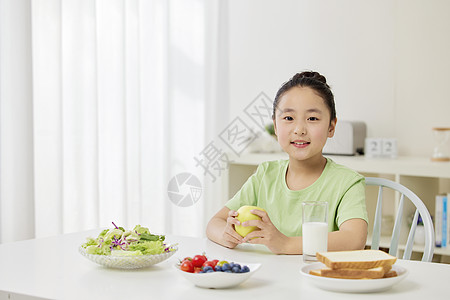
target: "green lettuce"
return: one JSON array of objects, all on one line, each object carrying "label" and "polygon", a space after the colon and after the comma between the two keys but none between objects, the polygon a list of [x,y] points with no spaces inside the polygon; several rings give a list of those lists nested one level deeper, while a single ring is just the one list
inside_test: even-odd
[{"label": "green lettuce", "polygon": [[120,239],[123,233],[125,232],[120,229],[118,229],[114,228],[116,229],[111,229],[105,234],[103,238],[105,241],[109,241],[113,239],[115,237],[116,239]]},{"label": "green lettuce", "polygon": [[144,234],[142,233],[149,234],[150,234],[150,232],[148,228],[144,227],[143,227],[140,225],[136,225],[133,230],[134,231],[138,233],[139,234]]},{"label": "green lettuce", "polygon": [[88,237],[86,242],[80,246],[86,249],[86,253],[90,254],[103,255],[125,256],[148,255],[160,254],[172,250],[164,245],[165,235],[157,235],[151,234],[148,228],[138,225],[135,226],[133,230],[126,230],[122,227],[119,227],[114,224],[115,228],[111,229],[106,229],[101,232],[96,239]]},{"label": "green lettuce", "polygon": [[86,248],[86,253],[90,254],[101,255],[109,255],[111,254],[110,245],[107,244],[109,243],[104,243],[100,245],[91,245],[87,247]]},{"label": "green lettuce", "polygon": [[91,237],[87,238],[87,241],[83,244],[82,245],[83,248],[87,248],[88,246],[97,245],[98,245],[97,240]]},{"label": "green lettuce", "polygon": [[98,238],[103,238],[109,230],[110,229],[105,229],[99,234]]},{"label": "green lettuce", "polygon": [[115,251],[111,251],[111,256],[142,256],[143,254],[142,252],[138,250],[134,251],[127,251],[121,250],[117,250]]},{"label": "green lettuce", "polygon": [[164,245],[162,241],[139,241],[141,242],[135,244],[131,244],[129,247],[129,251],[141,251],[143,255],[148,255],[159,254],[164,253],[164,249],[165,249]]}]

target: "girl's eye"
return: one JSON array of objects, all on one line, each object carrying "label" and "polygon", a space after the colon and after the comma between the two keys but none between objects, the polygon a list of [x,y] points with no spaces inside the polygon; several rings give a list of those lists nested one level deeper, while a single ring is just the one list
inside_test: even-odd
[{"label": "girl's eye", "polygon": [[291,121],[293,120],[293,118],[289,116],[287,116],[283,118],[284,120]]},{"label": "girl's eye", "polygon": [[313,121],[317,121],[320,120],[316,117],[309,117],[308,120]]}]

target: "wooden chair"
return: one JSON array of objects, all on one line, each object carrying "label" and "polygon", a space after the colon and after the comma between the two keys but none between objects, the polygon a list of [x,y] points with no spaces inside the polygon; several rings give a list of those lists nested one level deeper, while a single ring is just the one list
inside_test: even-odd
[{"label": "wooden chair", "polygon": [[375,215],[373,229],[371,249],[379,249],[381,230],[383,198],[383,189],[388,188],[401,193],[396,216],[389,249],[389,255],[397,256],[400,235],[403,216],[403,210],[405,203],[405,199],[409,199],[416,207],[406,244],[403,256],[403,259],[410,260],[414,241],[414,237],[417,226],[417,224],[419,213],[423,221],[425,233],[425,242],[422,261],[431,262],[433,256],[435,243],[434,228],[430,214],[428,210],[420,198],[410,190],[404,186],[396,182],[384,178],[366,177],[366,186],[378,186],[378,198]]}]

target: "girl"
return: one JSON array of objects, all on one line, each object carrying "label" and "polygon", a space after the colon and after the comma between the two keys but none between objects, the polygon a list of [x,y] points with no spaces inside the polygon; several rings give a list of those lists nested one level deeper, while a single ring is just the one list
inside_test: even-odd
[{"label": "girl", "polygon": [[[302,254],[301,205],[303,201],[327,201],[329,209],[328,251],[363,249],[367,238],[367,212],[365,204],[365,182],[363,176],[343,166],[339,165],[322,155],[322,150],[328,138],[333,137],[337,120],[336,116],[334,98],[324,76],[316,72],[303,72],[297,74],[282,86],[277,93],[273,105],[273,122],[278,141],[282,148],[289,156],[289,160],[274,161],[262,163],[234,197],[209,221],[206,232],[209,239],[228,248],[233,248],[242,243],[264,244],[275,254]],[[241,223],[236,219],[238,209],[244,205],[254,205],[265,209],[268,213],[258,210],[251,210],[254,214],[260,216],[262,220],[254,220]],[[234,229],[234,225],[256,226],[261,230],[253,231],[243,239]]]}]

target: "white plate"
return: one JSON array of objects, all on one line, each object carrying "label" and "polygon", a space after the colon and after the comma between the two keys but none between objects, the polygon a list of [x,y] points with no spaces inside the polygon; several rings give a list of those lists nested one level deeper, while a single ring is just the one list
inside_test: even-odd
[{"label": "white plate", "polygon": [[325,267],[325,265],[321,263],[312,263],[301,268],[300,273],[309,281],[318,287],[322,289],[339,292],[361,293],[362,292],[375,292],[387,290],[397,283],[404,279],[409,272],[404,268],[394,264],[391,268],[396,271],[398,275],[395,277],[365,280],[355,279],[343,279],[323,277],[309,274],[309,271],[315,269],[320,269]]},{"label": "white plate", "polygon": [[153,255],[131,256],[120,256],[102,255],[88,254],[83,247],[79,247],[79,252],[84,256],[90,260],[101,265],[112,268],[123,269],[135,269],[147,267],[161,262],[171,257],[178,249],[175,245],[172,251],[160,254]]},{"label": "white plate", "polygon": [[195,285],[199,287],[206,288],[228,288],[236,286],[244,282],[258,270],[261,264],[258,263],[254,264],[249,264],[245,263],[235,262],[240,264],[241,266],[245,265],[249,267],[250,271],[246,273],[230,273],[222,272],[200,273],[191,273],[180,270],[179,265],[174,265],[175,269],[185,278],[190,281]]}]

